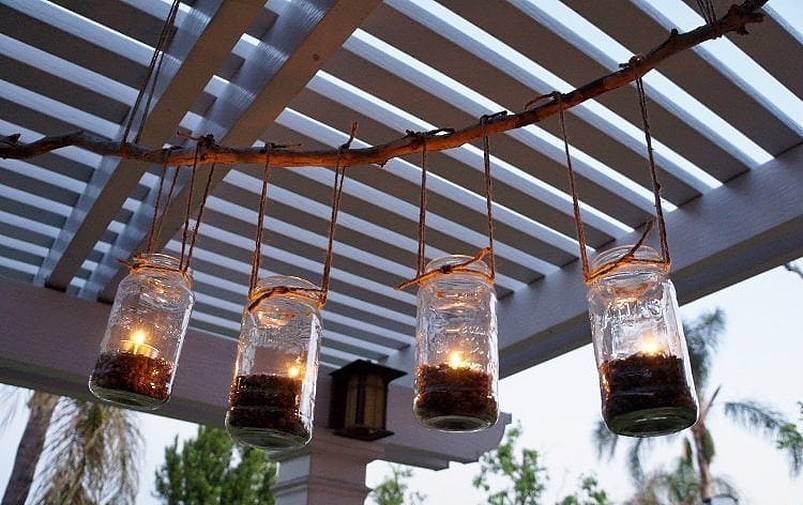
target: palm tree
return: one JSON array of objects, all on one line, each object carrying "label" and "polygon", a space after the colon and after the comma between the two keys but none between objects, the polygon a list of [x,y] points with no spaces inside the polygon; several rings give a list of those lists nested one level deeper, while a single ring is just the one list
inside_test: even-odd
[{"label": "palm tree", "polygon": [[[714,440],[708,428],[708,422],[713,411],[720,410],[730,419],[748,430],[756,432],[777,443],[783,432],[783,428],[789,424],[782,414],[770,407],[753,400],[723,401],[718,399],[722,386],[711,388],[709,375],[725,324],[723,311],[716,310],[689,324],[683,324],[689,350],[690,362],[700,406],[699,420],[690,430],[658,439],[650,438],[631,439],[628,449],[628,467],[635,482],[642,488],[646,481],[642,466],[642,455],[654,445],[656,440],[683,440],[689,462],[683,472],[693,469],[696,474],[694,486],[699,489],[699,497],[703,499],[711,498],[718,487],[723,492],[729,492],[711,474],[710,466],[716,454]],[[615,454],[620,438],[608,430],[601,420],[594,430],[593,437],[600,457],[606,456],[610,459]],[[790,471],[797,476],[803,468],[803,463],[798,455],[791,449],[786,452],[789,457]]]},{"label": "palm tree", "polygon": [[[699,476],[694,465],[693,450],[687,439],[684,444],[684,454],[678,461],[675,467],[670,470],[661,469],[647,477],[641,487],[631,499],[627,501],[624,505],[696,505],[702,502],[701,489]],[[726,479],[722,477],[716,477],[712,480],[720,493],[725,493],[735,497],[737,496],[734,486]]]},{"label": "palm tree", "polygon": [[803,279],[803,267],[794,262],[789,262],[784,265],[787,270],[793,273],[795,273]]},{"label": "palm tree", "polygon": [[28,501],[33,503],[69,505],[130,504],[134,503],[138,478],[137,462],[141,451],[142,441],[137,425],[137,417],[132,412],[90,402],[61,397],[37,391],[27,395],[11,388],[4,388],[0,393],[0,404],[7,417],[1,421],[4,426],[19,410],[20,399],[27,397],[30,414],[15,459],[13,470],[3,498],[2,505],[22,504]]}]

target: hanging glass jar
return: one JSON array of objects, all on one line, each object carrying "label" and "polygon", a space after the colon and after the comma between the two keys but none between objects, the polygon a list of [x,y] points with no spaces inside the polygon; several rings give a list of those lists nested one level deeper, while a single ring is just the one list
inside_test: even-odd
[{"label": "hanging glass jar", "polygon": [[635,261],[626,261],[611,267],[631,250],[633,246],[622,246],[600,253],[592,262],[592,272],[604,270],[587,282],[589,309],[595,353],[600,379],[603,418],[610,431],[621,435],[641,437],[669,434],[692,426],[697,421],[698,405],[674,285],[668,277],[668,265],[657,251],[647,246],[641,246],[635,254]]},{"label": "hanging glass jar", "polygon": [[180,262],[178,258],[166,254],[155,253],[138,256],[129,274],[121,281],[117,291],[98,358],[89,380],[89,388],[96,397],[131,408],[153,411],[169,399],[181,348],[194,302],[189,271],[183,272],[179,269]]},{"label": "hanging glass jar", "polygon": [[272,276],[260,280],[250,297],[250,303],[244,312],[237,358],[229,394],[229,404],[225,420],[227,429],[233,438],[245,444],[278,453],[302,447],[311,439],[320,342],[322,335],[322,324],[319,309],[319,290],[311,283],[298,277]]},{"label": "hanging glass jar", "polygon": [[498,417],[497,387],[498,383],[498,366],[496,296],[488,265],[483,261],[472,261],[471,256],[451,255],[434,260],[427,265],[425,273],[438,272],[420,281],[417,297],[417,341],[414,412],[419,421],[426,427],[450,432],[466,432],[483,430],[495,424]]}]

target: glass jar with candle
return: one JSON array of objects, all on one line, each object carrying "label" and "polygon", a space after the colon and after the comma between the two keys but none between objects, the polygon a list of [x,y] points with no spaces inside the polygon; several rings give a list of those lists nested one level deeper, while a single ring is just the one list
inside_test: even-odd
[{"label": "glass jar with candle", "polygon": [[226,416],[226,427],[232,437],[242,443],[278,453],[303,447],[311,438],[320,341],[323,336],[317,287],[302,278],[283,276],[272,276],[259,281],[244,312],[238,351],[229,397],[229,404]]},{"label": "glass jar with candle", "polygon": [[[642,245],[635,254],[636,261],[625,262],[591,280],[587,285],[590,317],[594,347],[600,379],[603,418],[610,431],[621,435],[641,437],[669,434],[691,426],[697,421],[698,405],[674,286],[668,276],[668,266],[661,262],[659,252]],[[592,263],[592,271],[619,260],[631,250],[632,246],[622,246],[600,253]]]},{"label": "glass jar with candle", "polygon": [[498,366],[496,294],[487,264],[482,261],[472,261],[470,256],[452,255],[434,260],[427,265],[426,272],[438,272],[420,283],[417,298],[417,341],[414,412],[419,421],[428,428],[454,432],[466,432],[483,430],[495,424],[498,417],[497,387],[498,379]]},{"label": "glass jar with candle", "polygon": [[179,259],[169,255],[158,253],[139,256],[129,274],[119,284],[98,359],[89,379],[89,388],[96,397],[131,408],[153,410],[165,403],[169,398],[180,352],[194,302],[189,271],[185,275],[178,270]]}]

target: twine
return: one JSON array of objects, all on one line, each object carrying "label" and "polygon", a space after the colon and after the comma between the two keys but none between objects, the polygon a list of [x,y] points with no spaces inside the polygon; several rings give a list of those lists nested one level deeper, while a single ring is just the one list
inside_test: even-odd
[{"label": "twine", "polygon": [[275,295],[315,293],[314,297],[319,309],[326,305],[328,296],[333,258],[333,250],[337,219],[342,199],[342,195],[345,176],[345,168],[342,164],[342,154],[349,149],[356,135],[358,125],[355,121],[352,125],[348,140],[339,147],[335,171],[335,176],[333,186],[332,205],[328,235],[327,247],[322,278],[321,287],[310,288],[286,286],[279,286],[265,290],[258,290],[257,286],[261,259],[261,252],[263,236],[264,216],[267,200],[270,170],[270,161],[272,153],[275,149],[285,149],[291,146],[270,143],[266,144],[266,160],[264,165],[257,226],[255,237],[255,247],[252,259],[251,272],[249,282],[248,304],[246,310],[250,311],[262,301]]},{"label": "twine", "polygon": [[[440,128],[424,132],[407,131],[407,136],[415,136],[419,138],[422,144],[420,198],[419,196],[418,247],[415,277],[398,285],[396,289],[403,290],[415,285],[419,285],[427,281],[436,275],[457,272],[468,272],[484,276],[489,282],[493,283],[495,279],[494,226],[492,210],[493,198],[493,185],[491,175],[490,152],[490,145],[487,133],[487,125],[494,120],[505,116],[508,112],[502,111],[494,114],[481,116],[480,121],[483,133],[484,187],[486,203],[487,230],[489,241],[489,246],[483,248],[471,258],[460,263],[445,265],[437,269],[426,272],[426,259],[425,250],[426,244],[427,182],[427,139],[445,133],[454,133],[454,128]],[[488,263],[490,274],[485,274],[469,268],[469,265],[482,260],[489,258]]]},{"label": "twine", "polygon": [[[526,104],[526,109],[546,98],[552,98],[558,105],[560,129],[565,151],[570,193],[572,197],[574,218],[584,281],[589,284],[599,277],[628,264],[659,264],[668,272],[671,263],[665,223],[661,200],[661,186],[658,181],[654,158],[646,95],[641,73],[636,78],[638,100],[646,142],[649,168],[654,198],[655,219],[647,222],[639,239],[626,254],[615,260],[592,269],[588,257],[584,224],[582,220],[580,203],[575,174],[572,163],[565,119],[565,108],[563,104],[563,95],[557,91],[537,97]],[[657,223],[660,245],[662,254],[660,260],[656,260],[637,258],[636,255]],[[626,64],[620,65],[624,68],[637,69],[638,64],[645,59],[637,54]]]},{"label": "twine", "polygon": [[696,0],[697,6],[700,13],[704,19],[707,24],[713,24],[717,21],[717,17],[715,8],[712,0]]},{"label": "twine", "polygon": [[122,138],[124,150],[126,145],[133,123],[149,84],[151,83],[150,89],[147,93],[147,97],[145,106],[142,112],[142,118],[138,126],[134,141],[135,144],[139,142],[144,124],[147,117],[154,94],[158,78],[161,71],[164,55],[170,32],[173,27],[179,8],[180,0],[174,0],[171,6],[162,28],[161,32],[152,56],[142,84],[125,126]]},{"label": "twine", "polygon": [[129,272],[134,272],[145,268],[181,274],[186,284],[190,287],[192,286],[192,279],[187,271],[179,267],[172,267],[161,265],[155,265],[146,257],[139,255],[134,255],[130,260],[118,259],[118,262],[128,268]]}]

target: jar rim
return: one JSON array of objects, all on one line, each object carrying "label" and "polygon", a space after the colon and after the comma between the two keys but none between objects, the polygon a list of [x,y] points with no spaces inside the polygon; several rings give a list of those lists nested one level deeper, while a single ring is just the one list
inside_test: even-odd
[{"label": "jar rim", "polygon": [[[653,247],[646,245],[641,245],[634,253],[635,258],[641,260],[638,264],[629,263],[612,270],[617,271],[623,268],[636,266],[639,268],[666,270],[662,255]],[[630,252],[634,246],[633,244],[626,244],[599,252],[592,258],[590,266],[592,271],[604,266],[612,263],[620,259]]]},{"label": "jar rim", "polygon": [[255,298],[264,293],[273,289],[280,288],[302,288],[297,291],[290,291],[286,293],[276,294],[276,296],[295,296],[310,300],[317,303],[319,294],[319,287],[307,280],[298,276],[278,275],[270,275],[270,276],[259,278],[251,297]]},{"label": "jar rim", "polygon": [[[490,267],[485,261],[481,260],[471,261],[476,259],[472,256],[461,254],[450,254],[433,259],[425,266],[424,273],[434,272],[443,267],[451,265],[465,264],[459,272],[449,272],[456,273],[474,275],[480,274],[486,279],[490,277]],[[448,275],[447,272],[442,275]]]},{"label": "jar rim", "polygon": [[[181,265],[180,258],[174,255],[162,252],[156,252],[152,253],[142,253],[137,255],[138,265],[141,268],[157,268],[173,270],[177,272],[181,273],[179,269]],[[186,275],[191,277],[191,268],[187,266],[185,273]]]}]

